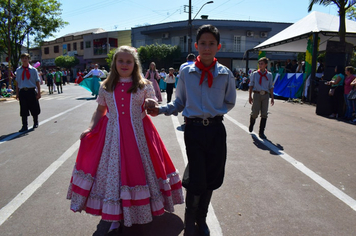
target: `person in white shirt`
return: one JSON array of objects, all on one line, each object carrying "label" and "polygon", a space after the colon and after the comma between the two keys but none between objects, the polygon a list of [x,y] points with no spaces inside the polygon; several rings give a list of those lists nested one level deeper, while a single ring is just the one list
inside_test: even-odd
[{"label": "person in white shirt", "polygon": [[[100,77],[104,75],[104,73],[100,70],[98,69],[99,65],[97,64],[95,64],[94,69],[93,69],[88,73],[84,76],[84,79],[80,85],[83,87],[84,87],[91,91],[93,96],[96,98],[99,92],[100,84]],[[88,77],[92,76],[93,77],[89,78]],[[89,79],[86,79],[87,77]]]},{"label": "person in white shirt", "polygon": [[100,78],[100,77],[105,75],[99,68],[98,70],[99,65],[97,64],[95,64],[94,69],[92,69],[89,73],[84,76],[84,78],[90,77],[91,76],[95,76]]},{"label": "person in white shirt", "polygon": [[164,82],[168,83],[167,84],[166,90],[167,96],[167,103],[171,102],[172,94],[173,94],[173,90],[175,83],[175,81],[174,68],[169,68],[169,74],[165,76]]}]

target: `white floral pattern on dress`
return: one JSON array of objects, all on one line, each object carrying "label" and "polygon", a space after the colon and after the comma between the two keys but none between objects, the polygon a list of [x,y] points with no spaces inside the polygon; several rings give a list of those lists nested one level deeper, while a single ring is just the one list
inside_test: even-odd
[{"label": "white floral pattern on dress", "polygon": [[[157,179],[153,165],[150,156],[144,132],[142,117],[142,105],[147,97],[157,100],[153,86],[149,82],[142,90],[138,89],[136,93],[131,93],[130,106],[131,120],[146,177],[147,186],[138,186],[134,187],[122,186],[120,180],[120,158],[118,114],[114,97],[114,93],[108,92],[100,86],[97,104],[108,107],[107,117],[109,118],[107,123],[105,141],[97,171],[95,178],[89,175],[82,173],[74,168],[73,175],[77,175],[83,180],[93,182],[88,199],[72,191],[72,183],[69,187],[67,198],[71,200],[71,209],[74,211],[80,211],[84,210],[91,214],[98,215],[102,214],[103,220],[112,221],[117,221],[122,219],[111,219],[105,218],[104,214],[114,215],[123,217],[125,226],[129,227],[133,224],[145,224],[152,221],[152,212],[164,213],[163,208],[170,212],[174,212],[174,204],[180,204],[184,202],[182,188],[175,190],[171,190],[171,196],[162,195],[161,189],[166,190],[170,190],[170,186],[180,182],[178,172],[168,173],[167,179]],[[141,199],[149,196],[150,200],[150,204],[146,205],[126,207],[122,206],[122,198],[126,199],[128,195],[134,198]]]}]

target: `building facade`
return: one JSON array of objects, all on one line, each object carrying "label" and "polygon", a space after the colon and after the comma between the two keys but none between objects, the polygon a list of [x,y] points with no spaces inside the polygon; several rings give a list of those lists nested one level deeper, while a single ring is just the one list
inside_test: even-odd
[{"label": "building facade", "polygon": [[[192,43],[191,47],[193,53],[198,54],[193,44],[196,40],[196,30],[202,25],[207,24],[211,24],[215,26],[219,29],[220,35],[221,50],[216,54],[217,60],[231,69],[245,70],[246,66],[246,52],[271,37],[293,24],[289,23],[265,22],[251,21],[225,20],[194,19],[192,29]],[[178,60],[177,65],[171,65],[177,67],[179,63],[183,62],[188,52],[188,21],[173,22],[139,27],[132,28],[131,33],[132,45],[137,48],[143,46],[153,44],[161,44],[178,45],[181,49],[182,53],[182,57]],[[291,53],[267,53],[267,57],[272,61],[291,59],[295,59],[297,54]],[[250,68],[257,68],[258,51],[249,55],[249,60]]]}]

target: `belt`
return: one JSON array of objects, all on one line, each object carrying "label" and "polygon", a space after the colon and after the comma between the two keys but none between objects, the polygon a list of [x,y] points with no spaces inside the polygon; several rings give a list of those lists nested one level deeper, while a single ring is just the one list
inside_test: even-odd
[{"label": "belt", "polygon": [[185,117],[185,123],[188,125],[192,124],[195,125],[200,125],[204,126],[215,125],[221,123],[223,120],[223,116],[217,116],[213,118],[208,118],[204,119],[200,118],[189,118]]},{"label": "belt", "polygon": [[268,94],[268,92],[266,91],[261,90],[263,91],[253,91],[254,93],[261,94],[261,95]]},{"label": "belt", "polygon": [[34,88],[23,87],[25,88],[21,88],[20,90],[26,91],[30,90],[34,90],[36,88],[32,87]]}]

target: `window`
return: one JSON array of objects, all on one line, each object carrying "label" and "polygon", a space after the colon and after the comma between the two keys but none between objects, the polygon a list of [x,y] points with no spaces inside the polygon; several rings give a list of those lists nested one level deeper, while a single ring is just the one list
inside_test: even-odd
[{"label": "window", "polygon": [[86,41],[85,44],[85,48],[91,48],[91,41]]},{"label": "window", "polygon": [[54,46],[54,53],[59,53],[59,46],[57,45],[58,46]]},{"label": "window", "polygon": [[186,52],[186,36],[180,36],[179,39],[179,47],[181,48],[182,52]]},{"label": "window", "polygon": [[80,49],[83,50],[84,48],[84,42],[82,42],[84,41],[80,42]]},{"label": "window", "polygon": [[71,51],[71,44],[67,44],[67,50],[70,51]]},{"label": "window", "polygon": [[106,38],[103,38],[99,39],[94,39],[93,44],[93,49],[94,55],[104,55],[108,53],[107,50],[107,40]]},{"label": "window", "polygon": [[76,51],[77,49],[77,43],[75,43],[77,42],[73,43],[73,50]]},{"label": "window", "polygon": [[49,54],[49,47],[45,47],[44,50],[44,54]]},{"label": "window", "polygon": [[153,40],[153,44],[156,44],[154,45],[158,44],[158,45],[162,44],[162,39],[155,39]]},{"label": "window", "polygon": [[241,52],[241,36],[234,36],[233,52]]},{"label": "window", "polygon": [[114,38],[109,38],[109,43],[110,47],[112,47],[117,48],[118,46],[118,39]]},{"label": "window", "polygon": [[171,40],[171,45],[174,46],[179,46],[180,38],[179,36],[175,36],[177,37],[172,37]]},{"label": "window", "polygon": [[145,46],[145,40],[136,40],[136,48],[138,48],[142,46]]}]

